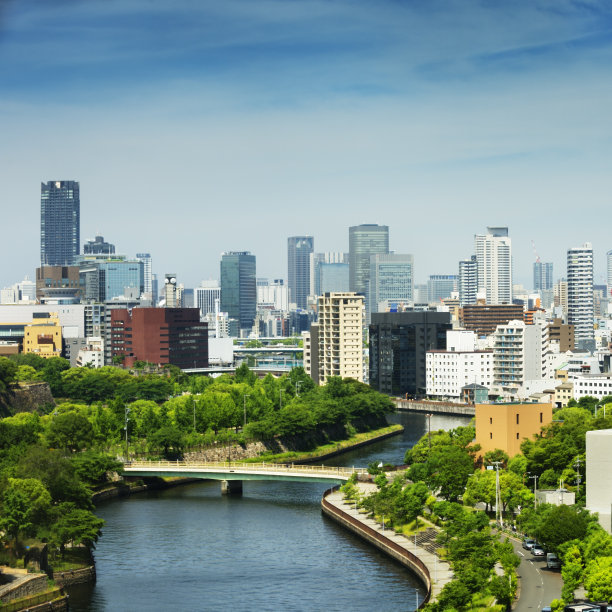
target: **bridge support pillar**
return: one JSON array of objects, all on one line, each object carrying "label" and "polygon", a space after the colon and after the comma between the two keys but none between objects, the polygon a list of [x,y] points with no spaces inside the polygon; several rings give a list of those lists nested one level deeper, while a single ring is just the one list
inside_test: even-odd
[{"label": "bridge support pillar", "polygon": [[240,480],[221,480],[221,495],[242,495],[243,489],[243,482]]}]

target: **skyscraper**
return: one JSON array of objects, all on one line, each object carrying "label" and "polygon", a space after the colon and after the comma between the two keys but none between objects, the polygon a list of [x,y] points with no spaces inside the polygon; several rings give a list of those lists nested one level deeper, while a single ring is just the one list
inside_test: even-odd
[{"label": "skyscraper", "polygon": [[349,227],[349,286],[351,291],[367,295],[370,270],[370,258],[373,254],[389,254],[389,226],[381,226],[374,224],[361,224],[363,225]]},{"label": "skyscraper", "polygon": [[[310,295],[315,297],[327,292],[345,292],[349,290],[349,276],[348,253],[336,252],[326,252],[324,253],[312,253],[310,256]],[[335,274],[340,276],[342,280],[342,284],[337,286],[330,286],[328,282],[325,289],[321,282],[324,274],[323,267],[328,264],[340,264],[347,267],[343,268],[330,269],[332,274],[326,274],[329,280]],[[346,274],[346,279],[344,279],[344,274]]]},{"label": "skyscraper", "polygon": [[314,249],[314,238],[311,236],[296,236],[288,238],[288,276],[289,298],[290,302],[295,303],[298,308],[306,308],[310,285],[310,256]]},{"label": "skyscraper", "polygon": [[407,304],[414,301],[414,267],[413,256],[409,254],[377,254],[370,257],[369,293],[370,313],[379,311],[379,304],[384,303],[383,312],[388,307],[398,303]]},{"label": "skyscraper", "polygon": [[475,235],[475,249],[477,265],[478,290],[484,290],[486,294],[486,302],[491,305],[506,304],[512,304],[512,261],[511,240],[508,235],[508,227],[488,227],[486,235]]},{"label": "skyscraper", "polygon": [[612,297],[612,250],[607,252],[607,296],[608,298]]},{"label": "skyscraper", "polygon": [[249,252],[223,252],[220,267],[221,311],[227,312],[229,317],[238,320],[241,329],[251,329],[255,320],[257,295],[256,286],[256,257]]},{"label": "skyscraper", "polygon": [[459,291],[460,305],[476,304],[478,287],[478,281],[477,260],[475,255],[472,255],[470,259],[459,260]]},{"label": "skyscraper", "polygon": [[80,249],[80,204],[79,183],[75,181],[50,181],[41,185],[41,266],[71,266]]},{"label": "skyscraper", "polygon": [[535,291],[549,290],[553,288],[553,263],[549,262],[545,263],[536,260],[533,265],[533,287]]},{"label": "skyscraper", "polygon": [[442,300],[451,297],[452,292],[456,292],[458,289],[458,275],[430,275],[428,282],[428,303],[437,303]]},{"label": "skyscraper", "polygon": [[582,247],[570,248],[567,253],[567,275],[568,323],[574,326],[576,348],[584,350],[595,350],[594,335],[593,270],[593,252],[591,244],[587,242]]},{"label": "skyscraper", "polygon": [[152,265],[152,259],[150,253],[137,253],[135,258],[143,263],[143,273],[144,289],[144,293],[151,294],[151,298],[153,298]]}]

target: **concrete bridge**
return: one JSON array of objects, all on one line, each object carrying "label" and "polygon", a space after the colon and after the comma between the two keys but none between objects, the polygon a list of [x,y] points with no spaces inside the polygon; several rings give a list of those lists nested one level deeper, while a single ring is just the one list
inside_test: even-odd
[{"label": "concrete bridge", "polygon": [[336,484],[346,482],[354,473],[359,478],[364,479],[367,475],[367,468],[352,468],[317,465],[305,465],[237,462],[205,462],[201,463],[177,461],[132,461],[125,464],[123,473],[127,476],[154,477],[176,477],[220,480],[222,484],[222,493],[242,493],[242,480],[270,480],[300,482],[317,482],[329,484]]}]

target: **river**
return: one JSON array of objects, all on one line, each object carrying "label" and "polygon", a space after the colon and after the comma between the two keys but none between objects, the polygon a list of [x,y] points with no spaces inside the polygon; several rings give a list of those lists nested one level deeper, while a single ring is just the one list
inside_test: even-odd
[{"label": "river", "polygon": [[[71,611],[86,612],[100,611],[213,610],[229,608],[236,610],[414,610],[424,597],[424,588],[410,572],[322,515],[319,507],[325,484],[253,481],[245,482],[242,496],[221,496],[219,482],[205,481],[160,491],[148,492],[104,503],[97,508],[97,514],[107,521],[95,553],[98,578],[96,584],[69,589]],[[427,418],[424,414],[399,413],[388,419],[405,425],[405,433],[328,460],[327,464],[364,466],[373,461],[403,463],[404,452],[427,431]],[[434,415],[431,419],[431,429],[448,429],[469,423],[469,417]]]}]

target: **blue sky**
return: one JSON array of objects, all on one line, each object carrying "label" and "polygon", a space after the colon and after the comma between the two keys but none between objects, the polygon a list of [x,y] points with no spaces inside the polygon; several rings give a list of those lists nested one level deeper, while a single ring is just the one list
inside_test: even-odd
[{"label": "blue sky", "polygon": [[257,256],[259,276],[286,277],[286,244],[288,235],[314,234],[316,251],[348,249],[348,226],[363,223],[389,224],[393,251],[414,254],[417,281],[424,282],[429,274],[456,273],[458,260],[473,253],[473,236],[489,225],[508,225],[514,242],[515,280],[531,285],[532,239],[543,261],[554,261],[556,277],[564,275],[566,248],[591,241],[596,251],[596,283],[603,280],[605,251],[612,249],[610,226],[612,218],[612,5],[605,1],[425,1],[300,0],[148,1],[6,0],[0,4],[0,192],[5,228],[0,245],[0,286],[10,285],[38,266],[40,181],[75,178],[81,182],[81,239],[100,233],[124,253],[151,252],[156,273],[175,272],[188,287],[217,276],[221,251],[250,250]]}]

